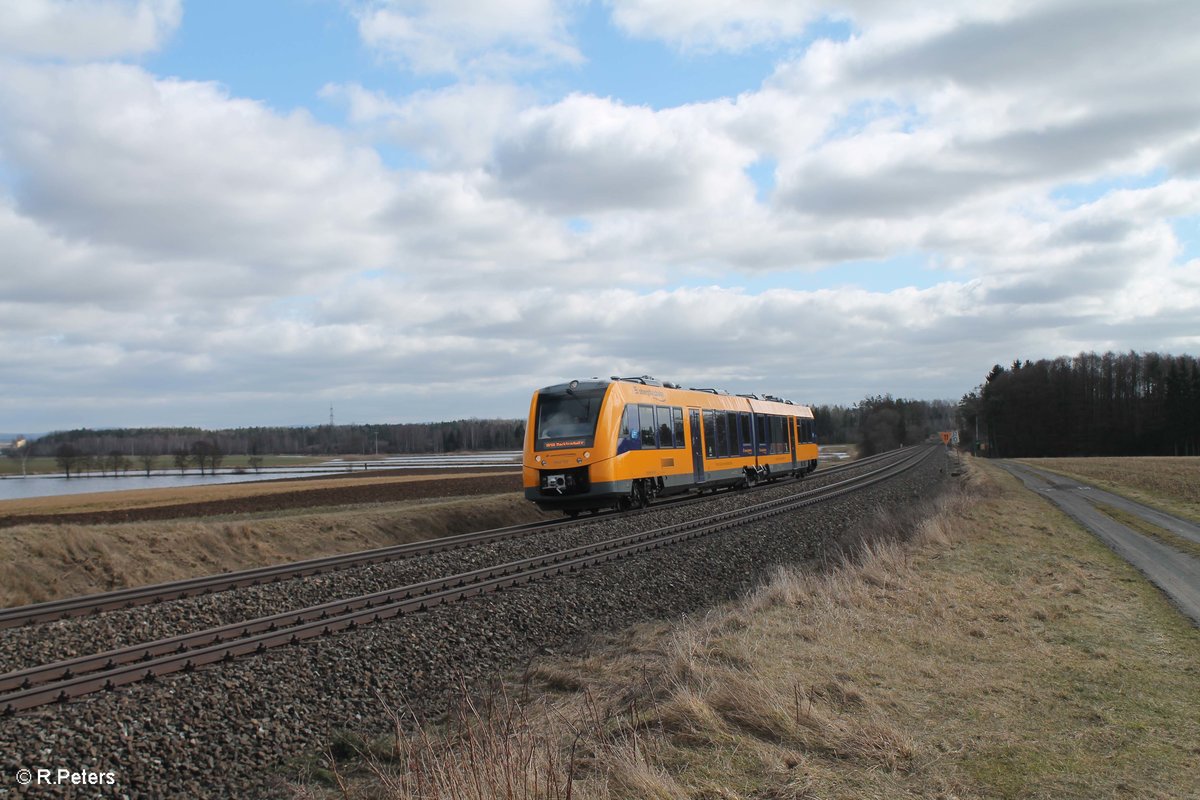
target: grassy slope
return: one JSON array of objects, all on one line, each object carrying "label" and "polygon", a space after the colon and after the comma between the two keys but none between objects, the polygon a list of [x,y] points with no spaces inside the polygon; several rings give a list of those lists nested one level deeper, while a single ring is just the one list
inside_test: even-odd
[{"label": "grassy slope", "polygon": [[363,509],[286,512],[237,520],[193,519],[108,525],[25,525],[0,529],[0,606],[7,606],[346,552],[501,526],[538,518],[538,513],[518,494],[506,494],[382,504]]},{"label": "grassy slope", "polygon": [[[411,740],[369,747],[375,758],[365,777],[348,776],[350,797],[377,796],[383,775],[394,782],[383,797],[565,797],[566,774],[574,774],[574,798],[974,798],[1200,797],[1200,636],[1135,571],[1039,498],[989,464],[973,466],[970,493],[957,497],[924,523],[917,543],[878,545],[862,562],[820,575],[783,574],[748,600],[682,626],[649,626],[623,635],[584,660],[537,663],[526,676],[532,699],[518,709],[502,698],[503,714],[484,723],[469,713],[454,748],[428,728]],[[416,771],[397,769],[396,761],[417,766]],[[314,785],[299,794],[322,794]]]}]

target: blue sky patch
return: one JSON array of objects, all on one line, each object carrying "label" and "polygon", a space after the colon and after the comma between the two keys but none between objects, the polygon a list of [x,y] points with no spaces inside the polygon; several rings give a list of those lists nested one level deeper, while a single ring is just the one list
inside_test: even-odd
[{"label": "blue sky patch", "polygon": [[1171,222],[1176,236],[1180,243],[1182,250],[1178,261],[1183,262],[1200,259],[1200,215],[1177,218]]},{"label": "blue sky patch", "polygon": [[589,4],[574,27],[585,63],[577,68],[567,68],[572,74],[547,78],[548,88],[563,82],[558,94],[574,91],[616,98],[629,105],[642,105],[658,109],[728,97],[756,88],[772,73],[781,51],[777,46],[763,46],[744,53],[681,54],[659,41],[630,38],[613,26],[606,3],[593,2]]},{"label": "blue sky patch", "polygon": [[761,202],[768,200],[775,187],[775,174],[777,162],[774,158],[763,157],[746,167],[745,172],[755,184],[757,199]]},{"label": "blue sky patch", "polygon": [[1077,208],[1094,202],[1112,191],[1149,188],[1166,180],[1168,176],[1166,170],[1161,167],[1147,173],[1108,177],[1088,182],[1065,184],[1052,190],[1049,196],[1060,208],[1067,209]]}]

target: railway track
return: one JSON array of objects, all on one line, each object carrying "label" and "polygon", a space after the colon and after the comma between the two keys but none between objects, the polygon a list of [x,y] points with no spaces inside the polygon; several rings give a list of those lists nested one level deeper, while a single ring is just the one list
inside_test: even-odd
[{"label": "railway track", "polygon": [[[318,558],[242,570],[8,608],[0,609],[0,630],[181,599],[333,572],[349,568],[383,563],[518,537],[555,528],[564,528],[585,524],[598,516],[607,516],[616,512],[603,512],[603,514],[575,519],[548,520]],[[894,451],[818,471],[815,475],[822,478],[895,458]],[[687,496],[660,501],[650,508],[622,512],[626,514],[640,514],[670,505],[686,505],[704,502],[704,497]],[[765,489],[772,484],[762,484],[749,491]]]},{"label": "railway track", "polygon": [[[933,448],[921,448],[823,471],[825,476],[864,466],[875,467],[868,472],[830,485],[688,521],[400,587],[174,637],[13,672],[0,676],[0,709],[10,714],[177,672],[191,670],[418,611],[471,596],[528,583],[550,575],[574,571],[778,515],[871,486],[906,471],[934,452]],[[461,541],[452,544],[442,541],[418,543],[431,548],[465,547],[474,542],[523,535],[529,525],[452,537]],[[420,551],[414,544],[410,550],[385,557],[377,550],[343,556],[347,563],[370,563],[368,559],[402,558]],[[329,558],[289,565],[293,578]],[[250,579],[250,570],[225,576],[227,587],[252,584],[235,582]],[[581,521],[555,521],[552,525],[573,525]],[[541,530],[549,526],[542,523],[532,529]]]}]

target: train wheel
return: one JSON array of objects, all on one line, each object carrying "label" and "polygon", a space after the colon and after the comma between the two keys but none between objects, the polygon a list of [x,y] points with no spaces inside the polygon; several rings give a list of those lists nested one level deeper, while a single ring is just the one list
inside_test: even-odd
[{"label": "train wheel", "polygon": [[565,510],[564,513],[568,518],[574,519],[578,517],[580,512],[574,509],[569,510]]}]

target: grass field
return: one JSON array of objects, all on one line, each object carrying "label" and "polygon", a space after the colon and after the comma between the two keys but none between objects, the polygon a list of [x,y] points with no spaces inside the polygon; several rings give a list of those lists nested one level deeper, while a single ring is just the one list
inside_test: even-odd
[{"label": "grass field", "polygon": [[[448,727],[428,726],[398,740],[346,740],[363,754],[324,773],[328,783],[298,788],[297,796],[416,798],[682,798],[716,800],[787,798],[1195,798],[1200,796],[1200,635],[1139,574],[1042,499],[991,464],[971,464],[966,488],[915,522],[880,518],[857,559],[819,573],[784,572],[749,598],[687,623],[644,626],[592,646],[589,658],[538,661],[480,713],[470,706]],[[915,529],[919,536],[905,544],[895,534]]]},{"label": "grass field", "polygon": [[1128,458],[1063,458],[1021,459],[1017,461],[1081,480],[1175,515],[1200,522],[1200,457],[1132,457]]}]

